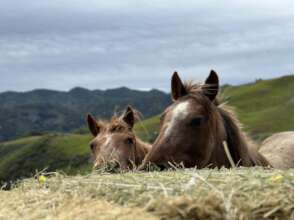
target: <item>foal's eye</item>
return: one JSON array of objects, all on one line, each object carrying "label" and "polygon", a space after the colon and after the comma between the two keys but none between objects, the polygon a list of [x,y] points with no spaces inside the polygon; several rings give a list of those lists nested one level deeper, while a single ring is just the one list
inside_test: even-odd
[{"label": "foal's eye", "polygon": [[189,123],[189,126],[194,127],[198,127],[203,124],[204,121],[204,117],[197,117],[193,118]]},{"label": "foal's eye", "polygon": [[130,145],[134,143],[133,138],[127,138],[126,141],[126,143]]},{"label": "foal's eye", "polygon": [[123,129],[120,127],[114,127],[110,129],[110,132],[114,133],[115,132],[119,132]]}]

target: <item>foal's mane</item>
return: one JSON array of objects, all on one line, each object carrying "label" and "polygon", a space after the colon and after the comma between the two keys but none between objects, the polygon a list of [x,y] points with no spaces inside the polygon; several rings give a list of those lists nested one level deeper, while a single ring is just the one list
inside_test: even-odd
[{"label": "foal's mane", "polygon": [[[123,112],[115,112],[113,116],[112,116],[110,120],[104,120],[100,119],[96,122],[99,122],[97,123],[103,126],[101,127],[110,127],[110,129],[118,129],[121,131],[125,131],[129,133],[133,133],[130,129],[129,125],[123,120],[122,121]],[[134,119],[135,122],[140,121],[142,117],[142,113],[135,109],[132,109],[133,113]]]},{"label": "foal's mane", "polygon": [[[213,102],[214,107],[208,107],[209,102],[202,102],[205,108],[208,112],[214,118],[216,123],[213,123],[214,129],[213,127],[212,131],[216,131],[221,128],[217,128],[218,123],[222,123],[225,130],[226,140],[221,140],[221,136],[217,134],[213,135],[213,138],[217,139],[214,143],[223,143],[223,141],[226,141],[231,155],[234,161],[234,163],[243,166],[252,166],[257,165],[264,166],[268,166],[269,164],[265,158],[257,151],[256,147],[253,142],[242,130],[242,125],[237,118],[234,111],[232,107],[218,101],[217,97]],[[214,85],[210,85],[198,83],[193,83],[193,81],[190,81],[184,84],[187,94],[198,99],[204,96],[204,90],[210,91]]]}]

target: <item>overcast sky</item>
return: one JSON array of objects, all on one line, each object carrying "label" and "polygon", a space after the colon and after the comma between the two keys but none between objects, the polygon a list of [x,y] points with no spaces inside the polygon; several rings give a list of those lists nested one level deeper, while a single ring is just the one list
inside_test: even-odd
[{"label": "overcast sky", "polygon": [[25,0],[2,0],[0,10],[0,91],[13,90],[21,91],[42,88],[66,90],[76,86],[80,86],[92,89],[102,89],[123,86],[139,89],[155,88],[169,90],[170,78],[173,71],[177,70],[184,79],[204,80],[211,68],[219,73],[222,83],[238,84],[255,80],[257,78],[269,78],[294,73],[294,0],[277,1],[267,0],[205,0],[201,1],[175,0],[120,0],[115,1],[107,0]]}]

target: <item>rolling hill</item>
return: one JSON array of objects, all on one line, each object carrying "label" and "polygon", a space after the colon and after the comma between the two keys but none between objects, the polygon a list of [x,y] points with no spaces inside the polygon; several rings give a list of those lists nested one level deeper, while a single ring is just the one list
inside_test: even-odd
[{"label": "rolling hill", "polygon": [[234,106],[242,123],[244,124],[245,128],[254,139],[262,139],[276,132],[290,130],[294,130],[294,75],[290,75],[279,78],[268,80],[260,80],[254,83],[239,86],[227,87],[223,90],[222,98],[230,105]]},{"label": "rolling hill", "polygon": [[[83,173],[90,169],[89,158],[90,153],[88,143],[91,138],[88,134],[48,134],[46,135],[29,137],[7,142],[0,143],[0,181],[14,180],[19,178],[33,175],[37,170],[41,170],[48,167],[47,171],[61,170],[67,173],[72,174],[79,172]],[[241,121],[244,125],[246,131],[257,140],[261,140],[273,133],[286,130],[294,130],[294,76],[287,76],[276,79],[268,80],[260,80],[257,82],[239,86],[227,86],[223,88],[222,99],[230,105],[234,106]],[[135,129],[136,133],[144,140],[153,141],[157,134],[159,126],[159,116],[154,116],[136,124]],[[88,133],[86,129],[82,129],[81,133]]]},{"label": "rolling hill", "polygon": [[90,140],[90,136],[86,135],[70,134],[50,134],[46,135],[29,137],[7,142],[0,144],[0,182],[13,181],[20,178],[31,176],[37,172],[44,169],[51,171],[59,170],[71,174],[90,170],[90,152],[87,144]]}]

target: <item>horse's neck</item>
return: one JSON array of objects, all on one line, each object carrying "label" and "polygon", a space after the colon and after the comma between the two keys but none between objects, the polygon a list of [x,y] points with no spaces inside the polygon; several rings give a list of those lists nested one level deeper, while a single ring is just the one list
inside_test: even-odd
[{"label": "horse's neck", "polygon": [[[227,145],[231,157],[236,165],[245,166],[267,166],[270,164],[266,160],[257,150],[253,143],[246,135],[241,129],[238,120],[234,116],[232,112],[228,112],[228,110],[221,109],[220,107],[219,112],[222,117],[222,119],[225,131],[225,140],[223,140]],[[224,149],[224,142],[220,142],[217,147],[220,152],[218,153],[224,154],[226,161],[224,165],[228,167],[229,158]],[[222,162],[224,161],[219,161]]]},{"label": "horse's neck", "polygon": [[141,163],[145,157],[146,154],[150,151],[151,147],[151,145],[142,141],[142,140],[137,137],[136,138],[136,161],[141,164]]}]

